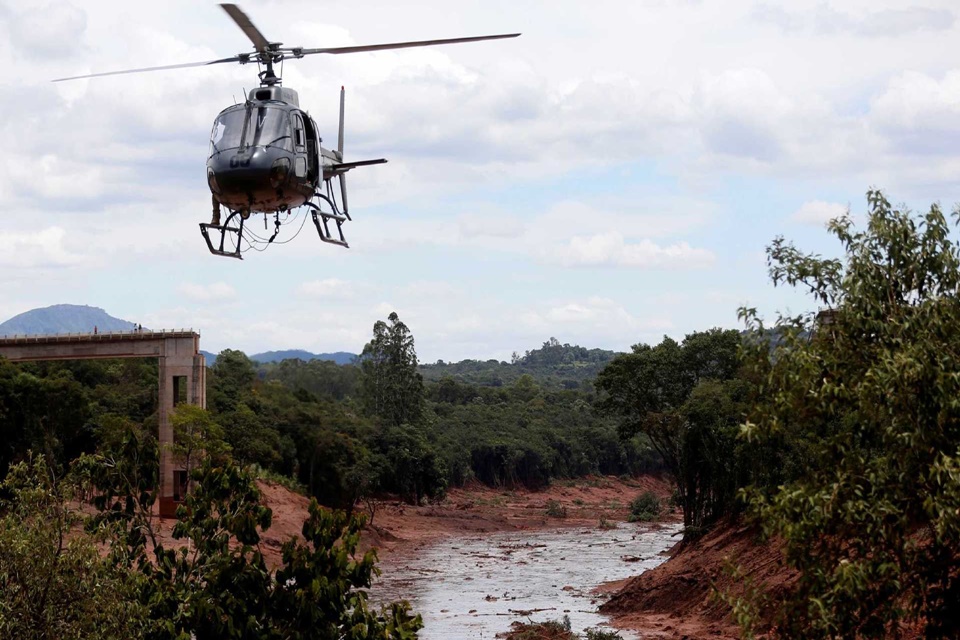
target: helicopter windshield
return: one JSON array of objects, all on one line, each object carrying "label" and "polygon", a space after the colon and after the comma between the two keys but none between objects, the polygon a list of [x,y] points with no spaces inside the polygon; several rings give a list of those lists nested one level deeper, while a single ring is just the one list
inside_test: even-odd
[{"label": "helicopter windshield", "polygon": [[[259,105],[255,107],[249,107],[252,117],[256,119],[252,123],[253,127],[248,126],[247,144],[254,146],[278,146],[292,151],[289,120],[285,110],[278,108]],[[250,135],[251,129],[253,133],[252,139]]]},{"label": "helicopter windshield", "polygon": [[242,146],[273,146],[292,151],[289,120],[284,109],[262,105],[248,105],[244,107],[232,108],[221,113],[215,122],[211,134],[211,143],[210,154]]},{"label": "helicopter windshield", "polygon": [[219,151],[240,147],[246,115],[246,111],[242,108],[234,108],[220,113],[215,122],[211,134],[211,141],[210,156]]}]

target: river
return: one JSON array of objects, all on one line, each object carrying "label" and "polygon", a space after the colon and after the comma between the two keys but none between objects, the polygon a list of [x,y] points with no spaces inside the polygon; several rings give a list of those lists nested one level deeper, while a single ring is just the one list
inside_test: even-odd
[{"label": "river", "polygon": [[[596,611],[599,601],[591,591],[600,584],[633,576],[658,565],[667,558],[662,553],[675,544],[681,525],[650,526],[618,523],[614,529],[568,528],[506,532],[440,540],[410,553],[387,557],[380,564],[383,574],[371,591],[374,602],[406,599],[423,618],[425,625],[419,636],[425,640],[493,639],[497,633],[508,630],[512,621],[544,621],[569,616],[574,632],[601,625],[608,620]],[[637,637],[621,631],[624,639]]]}]

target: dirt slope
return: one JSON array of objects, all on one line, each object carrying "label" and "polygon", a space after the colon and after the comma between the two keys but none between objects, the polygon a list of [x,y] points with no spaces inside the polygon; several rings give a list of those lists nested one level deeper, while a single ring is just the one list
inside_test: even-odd
[{"label": "dirt slope", "polygon": [[[364,533],[361,543],[362,550],[376,548],[381,559],[388,553],[412,552],[438,538],[465,534],[549,527],[595,525],[602,518],[612,521],[627,519],[630,501],[645,491],[652,491],[664,500],[670,495],[671,485],[662,478],[647,476],[639,478],[593,477],[572,480],[558,480],[542,491],[497,489],[478,484],[450,490],[442,502],[420,506],[405,505],[395,500],[376,501],[372,524]],[[268,563],[276,567],[280,562],[280,547],[290,536],[299,536],[307,511],[308,499],[274,483],[257,481],[265,505],[273,509],[273,524],[263,537],[263,550]],[[565,519],[547,516],[547,507],[552,501],[567,511]]]},{"label": "dirt slope", "polygon": [[616,590],[610,599],[601,606],[601,612],[612,616],[616,626],[641,632],[643,638],[739,638],[739,631],[729,618],[729,607],[715,596],[716,589],[737,596],[744,594],[745,583],[741,578],[733,576],[726,568],[738,564],[743,575],[748,576],[753,585],[774,596],[795,578],[795,574],[784,565],[780,545],[775,542],[760,543],[756,529],[725,523],[694,544],[675,546],[670,560],[658,567],[619,585],[612,585]]}]

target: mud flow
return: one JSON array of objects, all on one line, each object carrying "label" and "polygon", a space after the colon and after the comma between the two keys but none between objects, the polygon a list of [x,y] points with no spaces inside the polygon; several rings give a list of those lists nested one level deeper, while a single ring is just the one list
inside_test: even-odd
[{"label": "mud flow", "polygon": [[[371,591],[372,601],[377,602],[405,599],[423,616],[425,626],[419,636],[425,640],[491,638],[508,629],[512,620],[541,621],[569,616],[575,631],[604,624],[608,619],[596,612],[601,600],[592,590],[603,583],[634,576],[663,562],[666,558],[662,553],[676,543],[680,524],[650,527],[620,523],[613,529],[579,528],[497,533],[439,540],[407,553],[388,556],[380,565],[383,574]],[[620,632],[624,638],[636,638],[626,632]]]}]

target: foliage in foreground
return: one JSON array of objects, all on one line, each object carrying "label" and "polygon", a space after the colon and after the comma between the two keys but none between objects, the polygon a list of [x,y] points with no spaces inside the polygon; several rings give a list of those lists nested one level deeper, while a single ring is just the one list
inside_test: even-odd
[{"label": "foliage in foreground", "polygon": [[788,638],[897,637],[903,624],[919,626],[926,638],[960,638],[960,434],[960,248],[954,239],[958,230],[935,205],[922,217],[894,208],[879,191],[868,192],[869,218],[865,229],[857,230],[848,216],[831,222],[829,229],[843,244],[844,260],[805,255],[779,238],[767,251],[773,283],[805,287],[827,311],[818,323],[810,317],[780,318],[775,329],[780,338],[771,355],[766,330],[751,310],[743,311],[756,339],[750,363],[765,392],[743,429],[743,436],[776,453],[767,466],[769,473],[747,494],[767,533],[783,538],[788,563],[801,573],[785,597],[776,633]]},{"label": "foliage in foreground", "polygon": [[[260,536],[271,525],[272,511],[262,505],[253,477],[230,461],[215,467],[208,457],[194,473],[195,488],[178,511],[173,537],[179,542],[168,549],[157,536],[152,515],[154,477],[139,474],[127,455],[100,454],[79,460],[69,481],[57,481],[43,461],[15,466],[3,488],[12,494],[0,534],[0,628],[4,637],[43,638],[131,638],[149,640],[400,640],[415,638],[422,621],[410,613],[406,603],[396,603],[376,612],[368,605],[366,592],[376,571],[374,552],[356,555],[362,520],[322,509],[312,500],[303,532],[307,545],[292,538],[282,546],[282,566],[274,572],[265,565]],[[67,506],[67,497],[83,485],[95,488],[98,514],[86,521],[87,536],[78,529],[81,517]],[[156,446],[150,441],[129,442],[124,454]],[[95,543],[98,539],[107,545],[108,555],[101,558]]]},{"label": "foliage in foreground", "polygon": [[76,535],[83,517],[69,505],[77,496],[73,486],[57,479],[41,455],[12,466],[0,489],[4,495],[0,508],[3,514],[0,524],[0,637],[28,640],[52,640],[62,638],[101,638],[105,640],[122,640],[141,637],[147,625],[146,611],[137,600],[137,577],[108,558],[101,557],[94,540],[88,536]]}]

